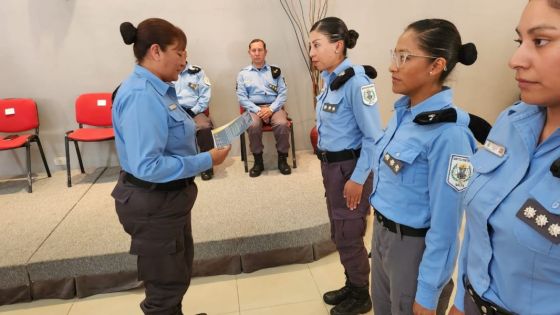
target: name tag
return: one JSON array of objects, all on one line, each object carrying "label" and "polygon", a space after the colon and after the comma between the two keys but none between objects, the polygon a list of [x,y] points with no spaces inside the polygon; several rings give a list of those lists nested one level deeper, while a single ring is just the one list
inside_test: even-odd
[{"label": "name tag", "polygon": [[172,104],[167,107],[171,110],[171,111],[176,110],[177,106],[176,104]]},{"label": "name tag", "polygon": [[97,101],[97,106],[105,106],[107,105],[107,101],[104,99],[100,99],[98,100]]},{"label": "name tag", "polygon": [[503,157],[506,151],[505,147],[495,143],[489,140],[486,140],[485,144],[484,142],[484,148],[490,152],[500,157]]},{"label": "name tag", "polygon": [[15,113],[15,108],[6,108],[5,110],[5,114],[6,116],[10,115],[14,115]]}]

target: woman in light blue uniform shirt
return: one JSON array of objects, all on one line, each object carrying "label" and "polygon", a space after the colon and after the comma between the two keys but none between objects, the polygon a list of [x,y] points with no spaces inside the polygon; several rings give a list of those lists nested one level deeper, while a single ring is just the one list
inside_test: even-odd
[{"label": "woman in light blue uniform shirt", "polygon": [[464,204],[467,218],[464,238],[459,263],[458,288],[452,314],[493,314],[560,315],[560,94],[560,0],[530,0],[527,5],[516,29],[519,46],[508,63],[515,73],[523,100],[508,108],[500,114],[484,146],[472,158],[474,173],[464,199]]},{"label": "woman in light blue uniform shirt", "polygon": [[130,253],[137,256],[138,279],[144,282],[146,298],[139,305],[145,314],[170,315],[180,315],[182,299],[190,283],[193,260],[193,243],[190,211],[194,204],[198,191],[193,179],[198,173],[223,162],[230,148],[215,149],[199,154],[195,140],[196,131],[194,121],[178,104],[174,86],[169,82],[176,81],[185,64],[186,37],[182,30],[164,20],[155,18],[142,21],[137,28],[128,22],[121,24],[121,34],[126,45],[134,43],[133,49],[138,64],[117,91],[112,110],[116,147],[122,171],[116,186],[112,193],[119,219],[125,231],[131,235]]},{"label": "woman in light blue uniform shirt", "polygon": [[[405,95],[394,104],[395,114],[391,119],[382,138],[377,144],[377,153],[375,157],[374,188],[370,201],[375,211],[374,232],[372,243],[372,299],[375,314],[443,314],[447,307],[453,286],[451,278],[458,250],[458,234],[462,213],[460,202],[472,170],[470,166],[469,159],[475,149],[475,141],[469,129],[469,115],[454,106],[452,90],[443,84],[458,62],[469,65],[476,61],[476,47],[472,44],[462,45],[460,34],[454,25],[448,21],[439,19],[428,19],[411,23],[399,38],[395,49],[391,51],[392,63],[389,69],[392,75],[392,92]],[[457,116],[453,121],[443,122],[437,117],[451,110]],[[417,124],[418,117],[427,115],[426,125]]]},{"label": "woman in light blue uniform shirt", "polygon": [[310,57],[314,67],[322,72],[324,87],[317,99],[316,107],[317,127],[319,135],[317,153],[320,160],[328,212],[331,226],[331,237],[336,245],[347,278],[345,286],[340,289],[325,293],[324,298],[325,303],[336,306],[330,310],[332,315],[341,314],[349,315],[367,313],[371,308],[369,289],[369,274],[370,268],[363,239],[366,227],[366,219],[370,212],[370,208],[367,199],[371,192],[372,184],[371,169],[375,143],[382,136],[375,88],[369,77],[376,77],[374,68],[354,65],[346,56],[347,49],[355,47],[358,36],[356,31],[348,29],[343,21],[335,17],[327,17],[315,23],[310,30]]}]

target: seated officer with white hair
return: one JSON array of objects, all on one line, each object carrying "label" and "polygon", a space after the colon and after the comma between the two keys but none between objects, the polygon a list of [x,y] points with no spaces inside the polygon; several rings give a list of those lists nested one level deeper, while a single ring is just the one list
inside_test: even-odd
[{"label": "seated officer with white hair", "polygon": [[[213,125],[210,119],[205,113],[208,108],[211,95],[211,84],[209,79],[205,74],[202,68],[197,66],[188,64],[188,62],[179,76],[178,80],[174,82],[175,88],[179,103],[194,120],[196,125],[196,139],[201,152],[206,152],[213,148],[213,138],[211,132]],[[202,180],[209,180],[214,176],[213,167],[201,173]]]}]

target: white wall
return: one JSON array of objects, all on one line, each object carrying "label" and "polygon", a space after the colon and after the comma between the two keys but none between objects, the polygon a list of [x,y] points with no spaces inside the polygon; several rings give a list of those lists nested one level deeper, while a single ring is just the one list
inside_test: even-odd
[{"label": "white wall", "polygon": [[[234,89],[237,72],[250,61],[246,52],[248,40],[257,37],[265,39],[269,50],[268,61],[281,67],[289,87],[289,112],[295,123],[297,149],[310,149],[308,133],[314,122],[311,87],[291,26],[279,2],[274,0],[210,0],[206,1],[176,0],[159,1],[145,0],[0,0],[0,97],[33,97],[39,105],[42,142],[51,168],[55,169],[53,158],[64,155],[64,131],[76,128],[73,103],[78,95],[85,92],[112,91],[131,70],[134,64],[132,47],[123,44],[118,29],[121,22],[130,21],[136,25],[145,18],[162,17],[181,27],[187,33],[189,61],[203,67],[213,82],[211,115],[216,125],[221,125],[239,114]],[[472,67],[458,66],[449,83],[455,90],[455,100],[458,105],[493,122],[499,112],[517,98],[518,92],[507,62],[514,49],[515,27],[526,0],[487,1],[483,0],[382,0],[331,0],[328,15],[338,16],[360,33],[358,45],[348,53],[355,63],[370,64],[378,68],[379,76],[376,80],[384,125],[391,114],[392,104],[397,97],[391,93],[388,53],[407,24],[417,19],[435,17],[448,19],[458,26],[464,41],[473,41],[479,49],[479,59]],[[116,165],[117,160],[112,143],[81,145],[86,167],[109,164]],[[0,176],[19,175],[25,172],[24,149],[15,152],[0,152]],[[34,171],[43,171],[38,153],[34,148],[32,153]],[[274,151],[270,136],[264,151]],[[236,142],[232,154],[239,154],[239,146]],[[73,150],[73,167],[77,166]],[[305,8],[309,0],[302,0]]]}]

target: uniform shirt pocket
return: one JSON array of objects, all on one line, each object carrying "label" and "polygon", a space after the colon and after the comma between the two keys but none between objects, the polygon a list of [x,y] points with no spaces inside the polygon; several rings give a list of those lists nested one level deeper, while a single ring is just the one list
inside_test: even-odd
[{"label": "uniform shirt pocket", "polygon": [[[484,186],[489,182],[492,177],[492,173],[505,162],[508,158],[507,154],[502,157],[499,157],[491,153],[484,149],[480,149],[470,160],[474,170],[474,174],[469,181],[467,190],[464,199],[464,204],[469,205],[470,203]],[[487,196],[490,198],[495,197],[489,193]]]},{"label": "uniform shirt pocket", "polygon": [[[551,233],[556,234],[558,239],[560,236],[557,232],[560,227],[560,215],[559,196],[558,192],[554,193],[553,190],[558,190],[557,185],[549,172],[539,183],[530,190],[529,197],[538,202],[543,209],[536,209],[537,213],[533,216],[528,212],[523,213],[531,217],[530,220],[540,220],[541,226],[530,225],[519,218],[515,218],[514,233],[516,238],[519,243],[533,251],[550,257],[555,259],[555,264],[560,263],[560,244],[554,242],[547,238],[553,237]],[[519,212],[516,209],[515,213]]]},{"label": "uniform shirt pocket", "polygon": [[186,132],[185,121],[187,119],[186,114],[177,108],[174,110],[168,110],[169,115],[168,124],[168,133],[169,137],[178,139],[182,139],[186,136]]},{"label": "uniform shirt pocket", "polygon": [[[388,146],[386,151],[392,158],[397,160],[402,163],[399,170],[396,175],[403,184],[420,184],[427,185],[428,175],[428,169],[427,160],[421,157],[421,153],[423,152],[422,148],[407,143],[403,143],[396,141],[392,141]],[[388,167],[390,166],[386,165],[384,166]]]}]

